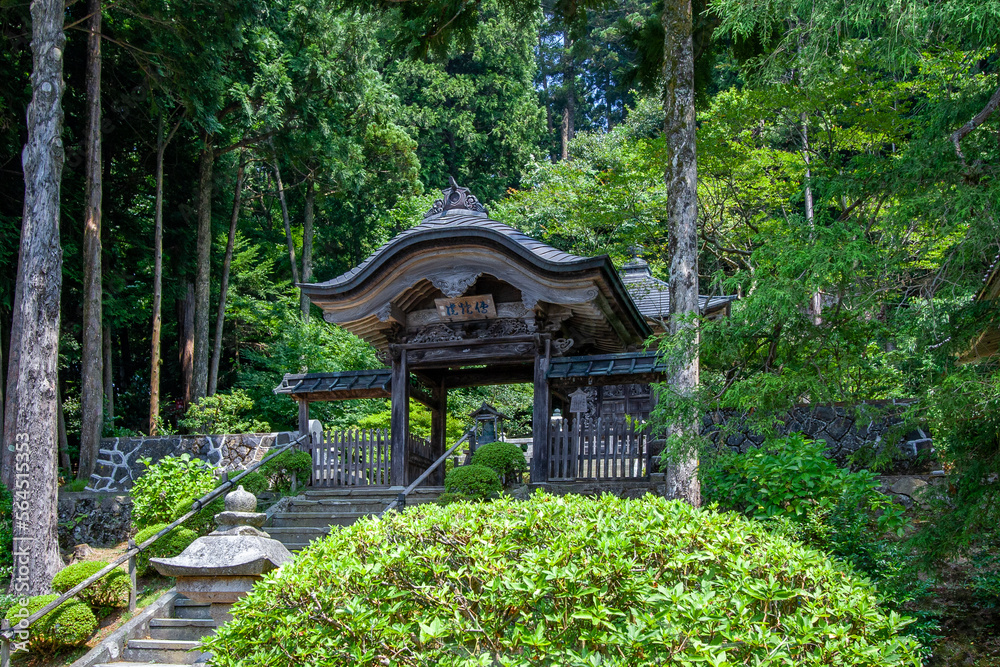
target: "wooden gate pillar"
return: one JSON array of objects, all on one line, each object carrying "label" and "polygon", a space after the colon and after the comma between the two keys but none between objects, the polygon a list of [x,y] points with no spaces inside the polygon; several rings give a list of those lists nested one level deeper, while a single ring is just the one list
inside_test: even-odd
[{"label": "wooden gate pillar", "polygon": [[409,377],[405,350],[394,350],[392,356],[390,447],[390,485],[395,486],[405,486],[408,460],[407,443],[409,428]]},{"label": "wooden gate pillar", "polygon": [[549,362],[551,341],[547,338],[544,342],[544,350],[538,350],[535,357],[534,368],[534,386],[532,420],[532,444],[533,450],[531,472],[530,478],[532,483],[542,483],[548,481],[549,468],[549,436],[551,417],[551,392],[546,374],[548,370]]},{"label": "wooden gate pillar", "polygon": [[298,430],[299,436],[301,436],[309,431],[309,402],[304,398],[300,398],[298,401]]},{"label": "wooden gate pillar", "polygon": [[[443,455],[447,448],[446,422],[447,416],[447,390],[443,380],[433,393],[435,405],[431,414],[431,450],[435,459]],[[431,478],[431,483],[438,486],[443,485],[445,469],[442,465]]]}]

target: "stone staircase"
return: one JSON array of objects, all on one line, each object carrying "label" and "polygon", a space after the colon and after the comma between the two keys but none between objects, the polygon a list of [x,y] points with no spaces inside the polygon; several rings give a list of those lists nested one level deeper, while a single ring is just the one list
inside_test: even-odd
[{"label": "stone staircase", "polygon": [[161,667],[177,667],[182,665],[205,664],[211,656],[200,649],[200,640],[215,633],[217,626],[209,613],[210,605],[197,603],[179,595],[174,601],[171,616],[166,618],[154,618],[149,621],[149,637],[129,640],[123,649],[120,659],[110,663],[99,663],[93,667],[147,667],[154,665]]},{"label": "stone staircase", "polygon": [[[331,526],[348,526],[363,517],[381,513],[402,491],[401,487],[343,487],[339,488],[310,488],[302,495],[291,499],[287,507],[271,516],[263,528],[271,537],[283,543],[288,550],[294,552],[300,550],[313,540],[328,535]],[[407,497],[407,507],[434,501],[443,493],[443,487],[419,487]]]}]

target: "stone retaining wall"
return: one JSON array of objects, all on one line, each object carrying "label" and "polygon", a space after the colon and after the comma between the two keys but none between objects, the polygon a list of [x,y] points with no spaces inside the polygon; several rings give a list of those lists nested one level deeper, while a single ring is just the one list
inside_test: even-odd
[{"label": "stone retaining wall", "polygon": [[[888,412],[871,419],[856,408],[841,406],[802,406],[795,408],[784,418],[778,430],[782,435],[802,431],[809,439],[825,441],[832,456],[840,466],[850,466],[850,456],[862,450],[881,451],[888,445],[895,445],[899,451],[892,453],[905,462],[917,459],[919,452],[933,452],[932,439],[923,430],[897,435],[901,421],[897,414],[905,407],[905,403],[889,403],[875,406]],[[717,442],[723,429],[727,432],[725,444],[734,451],[744,452],[750,447],[758,446],[765,440],[762,436],[742,427],[743,417],[734,411],[717,411],[703,416],[703,432]]]},{"label": "stone retaining wall", "polygon": [[128,495],[103,494],[89,491],[77,492],[61,492],[58,498],[58,528],[60,547],[65,550],[79,544],[87,544],[97,547],[112,547],[128,539],[131,530],[132,500]]},{"label": "stone retaining wall", "polygon": [[288,442],[295,434],[288,432],[260,434],[206,435],[180,435],[157,437],[102,438],[100,452],[94,472],[86,489],[106,493],[127,491],[144,469],[138,460],[148,457],[155,462],[168,455],[177,456],[185,453],[205,461],[214,467],[229,471],[244,469],[250,464],[263,458],[271,447]]}]

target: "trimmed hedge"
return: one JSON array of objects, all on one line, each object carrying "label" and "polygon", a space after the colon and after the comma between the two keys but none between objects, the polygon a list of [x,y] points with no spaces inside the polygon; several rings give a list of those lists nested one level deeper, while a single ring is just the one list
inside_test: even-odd
[{"label": "trimmed hedge", "polygon": [[[77,599],[70,599],[32,624],[29,630],[29,650],[46,655],[65,647],[78,646],[85,643],[97,629],[97,619],[87,604]],[[29,615],[35,613],[51,602],[57,599],[57,594],[32,597],[28,599],[27,610]],[[8,610],[6,617],[15,627],[19,620],[20,605],[16,604]]]},{"label": "trimmed hedge", "polygon": [[476,450],[472,457],[471,464],[476,465],[482,465],[493,469],[501,478],[505,485],[520,481],[522,473],[526,472],[528,468],[524,453],[518,445],[498,441],[483,445]]},{"label": "trimmed hedge", "polygon": [[486,466],[472,464],[455,468],[446,474],[444,484],[446,493],[477,500],[484,500],[494,497],[499,494],[502,489],[502,484],[497,472]]},{"label": "trimmed hedge", "polygon": [[[182,526],[178,526],[147,549],[136,556],[136,572],[138,576],[145,576],[150,570],[149,559],[153,557],[173,557],[179,554],[199,536],[196,532]],[[169,524],[164,523],[148,527],[138,532],[134,538],[134,542],[138,545],[153,536]]]},{"label": "trimmed hedge", "polygon": [[[113,609],[127,606],[130,588],[130,582],[126,569],[116,568],[97,582],[79,593],[77,597],[91,606],[99,618],[105,616]],[[86,561],[69,565],[56,574],[52,582],[52,589],[58,593],[64,593],[107,566],[107,561]]]},{"label": "trimmed hedge", "polygon": [[258,497],[269,489],[269,480],[258,471],[253,471],[240,478],[237,484],[243,486],[246,491]]},{"label": "trimmed hedge", "polygon": [[521,503],[505,497],[491,503],[422,505],[378,519],[369,517],[313,543],[282,568],[268,575],[233,608],[234,619],[206,644],[217,667],[272,667],[312,665],[482,666],[577,665],[630,666],[675,665],[920,666],[915,640],[898,634],[909,621],[880,609],[872,586],[818,552],[769,532],[765,526],[732,513],[720,513],[650,496],[636,500],[538,494]]},{"label": "trimmed hedge", "polygon": [[258,472],[263,476],[268,479],[272,490],[278,492],[289,492],[291,488],[292,473],[296,473],[297,483],[300,488],[308,484],[312,472],[313,462],[309,453],[297,450],[286,450],[258,468]]}]

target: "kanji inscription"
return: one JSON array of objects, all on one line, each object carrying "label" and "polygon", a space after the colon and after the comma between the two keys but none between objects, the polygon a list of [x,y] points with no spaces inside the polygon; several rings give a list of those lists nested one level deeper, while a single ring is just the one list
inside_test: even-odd
[{"label": "kanji inscription", "polygon": [[438,313],[441,319],[449,322],[496,318],[497,314],[492,295],[474,295],[448,299],[436,299],[435,302]]}]

